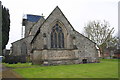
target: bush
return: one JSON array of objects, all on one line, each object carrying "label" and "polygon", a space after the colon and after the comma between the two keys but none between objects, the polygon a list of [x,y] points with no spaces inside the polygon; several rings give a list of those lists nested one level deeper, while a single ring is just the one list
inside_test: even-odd
[{"label": "bush", "polygon": [[3,60],[5,63],[14,64],[19,63],[17,62],[26,63],[26,61],[29,61],[30,63],[29,57],[27,60],[26,56],[22,55],[23,56],[15,56],[9,55],[4,57],[6,58]]},{"label": "bush", "polygon": [[118,57],[117,56],[113,56],[113,59],[117,59]]},{"label": "bush", "polygon": [[16,63],[15,64],[19,62],[19,57],[17,56],[8,55],[10,56],[5,56],[4,62],[7,63],[12,64]]}]

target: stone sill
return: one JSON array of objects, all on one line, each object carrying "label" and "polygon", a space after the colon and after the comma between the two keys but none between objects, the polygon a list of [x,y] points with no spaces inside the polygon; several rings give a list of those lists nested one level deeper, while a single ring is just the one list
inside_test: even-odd
[{"label": "stone sill", "polygon": [[35,50],[39,51],[46,50],[59,50],[57,51],[64,50],[79,50],[77,49],[54,49],[50,48],[52,49],[33,49],[33,52]]},{"label": "stone sill", "polygon": [[78,58],[69,58],[67,59],[44,59],[44,61],[59,61],[70,60],[78,60]]}]

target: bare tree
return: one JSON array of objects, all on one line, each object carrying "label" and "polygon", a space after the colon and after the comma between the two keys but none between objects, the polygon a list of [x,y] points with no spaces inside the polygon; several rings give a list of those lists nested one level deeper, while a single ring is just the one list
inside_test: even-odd
[{"label": "bare tree", "polygon": [[113,47],[113,43],[115,46],[116,41],[117,43],[116,37],[113,37],[112,35],[114,32],[115,31],[114,28],[111,28],[110,30],[110,26],[108,22],[104,20],[103,22],[98,21],[94,21],[90,22],[84,27],[85,31],[85,36],[86,36],[91,40],[96,43],[100,50],[100,52],[104,58],[103,52],[104,54],[104,49],[108,47]]}]

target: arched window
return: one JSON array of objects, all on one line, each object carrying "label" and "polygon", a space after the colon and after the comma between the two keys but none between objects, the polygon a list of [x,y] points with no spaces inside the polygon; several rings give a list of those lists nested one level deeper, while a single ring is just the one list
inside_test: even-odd
[{"label": "arched window", "polygon": [[62,28],[57,24],[54,26],[53,27],[51,33],[51,48],[64,48],[64,35],[62,31]]}]

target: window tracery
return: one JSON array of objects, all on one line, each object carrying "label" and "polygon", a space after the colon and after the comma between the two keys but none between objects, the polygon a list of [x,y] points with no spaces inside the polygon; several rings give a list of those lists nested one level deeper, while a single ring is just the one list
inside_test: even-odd
[{"label": "window tracery", "polygon": [[64,48],[64,35],[62,31],[62,28],[57,24],[54,26],[53,27],[51,33],[51,48]]}]

